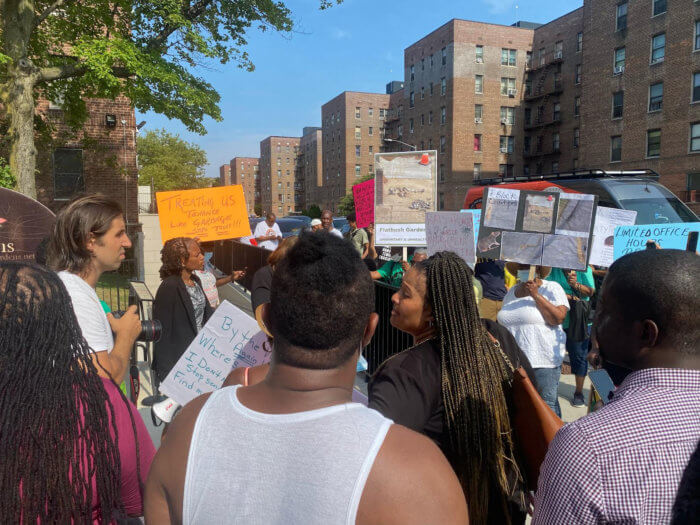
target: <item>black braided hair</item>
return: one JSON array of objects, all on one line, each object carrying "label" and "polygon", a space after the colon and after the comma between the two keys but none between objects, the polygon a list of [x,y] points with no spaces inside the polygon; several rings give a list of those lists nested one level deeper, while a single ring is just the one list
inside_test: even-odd
[{"label": "black braided hair", "polygon": [[192,242],[197,242],[193,239],[188,237],[178,237],[166,241],[161,251],[161,255],[162,265],[159,271],[162,280],[172,275],[180,275],[186,261],[189,257],[189,247]]},{"label": "black braided hair", "polygon": [[[93,499],[97,502],[98,519],[103,522],[123,521],[126,517],[120,493],[121,468],[114,408],[91,359],[91,349],[83,337],[72,307],[70,297],[59,278],[54,273],[35,265],[13,262],[0,264],[0,459],[0,523],[93,523]],[[140,468],[137,472],[142,493],[143,487]],[[137,431],[129,409],[134,437]],[[128,402],[115,384],[124,402]],[[135,439],[138,466],[138,444]]]},{"label": "black braided hair", "polygon": [[522,482],[522,476],[516,462],[512,433],[504,386],[512,377],[512,372],[481,323],[473,289],[472,272],[462,258],[451,252],[440,252],[414,266],[426,277],[427,299],[432,308],[441,355],[441,392],[444,404],[447,435],[446,454],[461,483],[467,499],[470,519],[475,523],[485,523],[490,512],[498,511],[489,508],[489,502],[497,502],[510,524],[511,516],[508,498]]}]

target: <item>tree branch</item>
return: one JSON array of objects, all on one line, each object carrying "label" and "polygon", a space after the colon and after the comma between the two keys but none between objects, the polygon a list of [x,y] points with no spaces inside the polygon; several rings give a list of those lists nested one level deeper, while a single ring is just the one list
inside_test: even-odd
[{"label": "tree branch", "polygon": [[[181,27],[171,24],[167,24],[160,33],[153,38],[147,43],[146,48],[149,50],[160,49],[172,33]],[[201,15],[209,4],[211,4],[213,0],[200,0],[193,5],[189,6],[183,14],[185,19],[191,22]]]},{"label": "tree branch", "polygon": [[47,18],[60,7],[65,4],[67,0],[57,0],[45,9],[35,20],[34,25],[34,30]]},{"label": "tree branch", "polygon": [[[48,82],[56,80],[75,77],[83,75],[87,70],[87,68],[79,63],[73,64],[65,64],[60,66],[46,67],[40,69],[38,75],[38,82]],[[123,67],[112,67],[112,74],[118,78],[127,78],[132,76],[135,74],[127,68]]]}]

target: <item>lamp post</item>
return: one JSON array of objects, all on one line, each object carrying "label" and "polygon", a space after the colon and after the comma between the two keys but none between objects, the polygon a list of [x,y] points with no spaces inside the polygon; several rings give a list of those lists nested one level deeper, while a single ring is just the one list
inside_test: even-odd
[{"label": "lamp post", "polygon": [[384,142],[395,143],[396,143],[400,144],[409,148],[411,148],[412,151],[416,151],[417,149],[418,148],[414,145],[395,139],[387,138],[383,138]]}]

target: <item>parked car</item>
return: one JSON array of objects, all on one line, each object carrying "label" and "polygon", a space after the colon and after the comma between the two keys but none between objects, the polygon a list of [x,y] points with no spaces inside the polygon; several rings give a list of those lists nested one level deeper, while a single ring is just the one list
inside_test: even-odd
[{"label": "parked car", "polygon": [[337,229],[344,235],[348,232],[350,228],[347,219],[344,217],[333,217],[333,225],[335,229]]},{"label": "parked car", "polygon": [[[307,224],[303,218],[298,218],[304,216],[298,216],[294,217],[288,217],[278,218],[276,221],[280,228],[283,238],[299,235],[303,231],[310,229],[310,218]],[[251,230],[251,234],[254,234],[255,228],[259,223],[265,220],[264,218],[253,218],[249,220]]]}]

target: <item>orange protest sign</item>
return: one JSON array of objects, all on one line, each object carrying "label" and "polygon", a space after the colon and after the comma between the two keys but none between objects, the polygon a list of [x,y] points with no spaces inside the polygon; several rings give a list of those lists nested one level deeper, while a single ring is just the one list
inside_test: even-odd
[{"label": "orange protest sign", "polygon": [[161,232],[163,242],[175,237],[198,237],[200,241],[210,241],[247,236],[251,234],[243,190],[241,185],[230,185],[221,187],[163,192],[156,193]]}]

